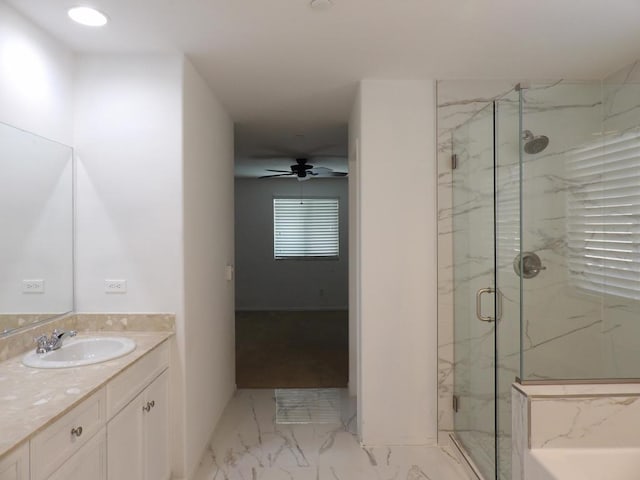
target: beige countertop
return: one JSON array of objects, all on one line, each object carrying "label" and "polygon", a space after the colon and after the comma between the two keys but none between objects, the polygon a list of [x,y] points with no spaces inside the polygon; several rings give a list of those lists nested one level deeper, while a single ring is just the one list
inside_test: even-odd
[{"label": "beige countertop", "polygon": [[134,332],[124,331],[116,332],[103,331],[99,332],[82,332],[77,336],[122,336],[136,340],[136,350],[122,357],[102,363],[71,368],[55,369],[41,369],[26,367],[21,362],[22,354],[0,363],[0,458],[21,443],[28,439],[80,403],[144,355],[175,334],[171,332]]}]

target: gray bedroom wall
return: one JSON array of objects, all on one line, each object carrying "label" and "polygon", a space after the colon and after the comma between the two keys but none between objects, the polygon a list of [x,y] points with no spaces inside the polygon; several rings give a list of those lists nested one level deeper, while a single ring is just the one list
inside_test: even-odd
[{"label": "gray bedroom wall", "polygon": [[[235,179],[236,310],[297,310],[348,309],[348,183],[346,178],[330,179],[314,179],[303,183],[292,179]],[[340,201],[340,260],[273,260],[273,212],[272,199],[276,196],[299,197],[338,197]]]}]

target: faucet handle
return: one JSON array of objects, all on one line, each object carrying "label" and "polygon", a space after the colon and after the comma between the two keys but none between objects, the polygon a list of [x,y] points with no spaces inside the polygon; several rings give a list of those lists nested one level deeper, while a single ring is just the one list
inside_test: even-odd
[{"label": "faucet handle", "polygon": [[58,329],[54,329],[52,333],[52,338],[57,339],[59,339],[66,335],[73,337],[77,335],[77,331],[73,330],[71,330],[67,331]]},{"label": "faucet handle", "polygon": [[36,351],[36,353],[45,353],[47,350],[48,340],[49,342],[47,335],[43,334],[36,338],[34,338],[34,340],[37,344]]}]

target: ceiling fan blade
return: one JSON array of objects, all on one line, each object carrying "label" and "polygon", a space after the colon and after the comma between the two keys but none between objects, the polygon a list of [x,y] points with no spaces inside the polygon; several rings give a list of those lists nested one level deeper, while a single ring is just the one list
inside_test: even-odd
[{"label": "ceiling fan blade", "polygon": [[336,172],[329,168],[325,167],[314,167],[309,173],[315,176],[326,177],[341,177],[349,175],[345,172]]},{"label": "ceiling fan blade", "polygon": [[333,170],[327,167],[315,167],[309,171],[313,173],[314,174],[327,174],[332,172]]},{"label": "ceiling fan blade", "polygon": [[291,171],[289,170],[285,170],[269,169],[265,169],[265,170],[270,172],[285,173],[291,173]]},{"label": "ceiling fan blade", "polygon": [[288,173],[285,173],[272,175],[268,175],[257,177],[260,179],[277,177],[288,176],[294,175],[294,173],[290,173],[292,172]]}]

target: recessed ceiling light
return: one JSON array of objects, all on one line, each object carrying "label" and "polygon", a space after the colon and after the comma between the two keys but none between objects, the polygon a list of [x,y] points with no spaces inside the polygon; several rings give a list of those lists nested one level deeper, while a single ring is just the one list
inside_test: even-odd
[{"label": "recessed ceiling light", "polygon": [[68,13],[69,17],[76,22],[86,26],[103,26],[108,22],[107,16],[94,8],[83,6],[69,8]]}]

